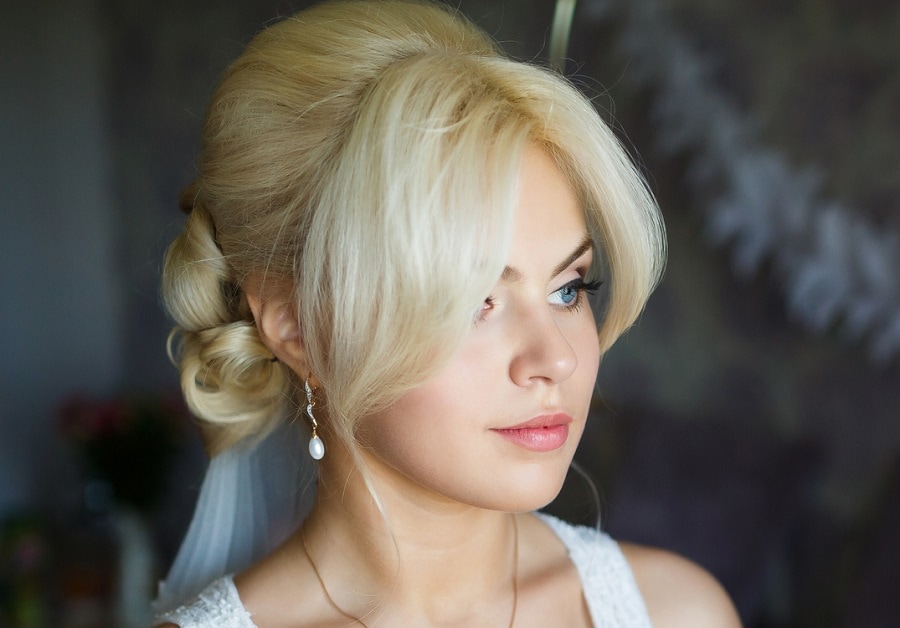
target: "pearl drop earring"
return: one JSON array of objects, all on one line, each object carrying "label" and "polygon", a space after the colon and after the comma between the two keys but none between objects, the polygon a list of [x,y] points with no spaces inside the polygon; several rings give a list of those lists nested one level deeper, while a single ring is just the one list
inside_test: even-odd
[{"label": "pearl drop earring", "polygon": [[306,413],[310,421],[311,427],[311,436],[308,447],[310,456],[315,460],[320,460],[324,457],[325,451],[325,446],[323,441],[318,437],[317,432],[318,424],[313,414],[313,409],[316,405],[312,395],[313,391],[309,383],[309,377],[304,382],[304,388],[307,399]]}]

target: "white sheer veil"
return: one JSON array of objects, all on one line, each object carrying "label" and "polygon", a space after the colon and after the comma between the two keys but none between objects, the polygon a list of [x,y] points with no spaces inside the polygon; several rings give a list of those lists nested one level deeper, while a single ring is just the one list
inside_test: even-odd
[{"label": "white sheer veil", "polygon": [[239,444],[214,457],[208,466],[191,523],[166,579],[160,583],[157,599],[152,603],[157,614],[172,609],[189,600],[215,579],[244,569],[273,549],[297,528],[310,511],[315,497],[316,469],[307,452],[305,429],[297,422],[288,422],[261,441]]}]

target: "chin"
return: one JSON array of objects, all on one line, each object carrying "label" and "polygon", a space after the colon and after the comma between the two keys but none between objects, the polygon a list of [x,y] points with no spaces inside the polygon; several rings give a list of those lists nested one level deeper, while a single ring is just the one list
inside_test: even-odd
[{"label": "chin", "polygon": [[551,474],[545,470],[543,474],[536,478],[528,476],[523,476],[506,485],[504,489],[495,493],[480,503],[474,504],[487,509],[505,512],[529,512],[541,509],[556,499],[562,488],[566,474]]},{"label": "chin", "polygon": [[494,510],[512,513],[532,512],[542,509],[554,501],[560,492],[556,492],[540,495],[535,494],[523,496],[519,499],[506,499],[496,507],[490,509]]},{"label": "chin", "polygon": [[536,493],[530,497],[524,505],[524,507],[517,510],[517,512],[527,512],[539,510],[551,503],[559,496],[562,488],[562,483],[559,484],[551,489],[540,493]]}]

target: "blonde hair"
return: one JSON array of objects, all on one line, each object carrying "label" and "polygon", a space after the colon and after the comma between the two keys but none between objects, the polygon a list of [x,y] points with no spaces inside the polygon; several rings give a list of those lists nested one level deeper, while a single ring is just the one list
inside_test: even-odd
[{"label": "blonde hair", "polygon": [[192,411],[214,427],[213,453],[249,435],[263,435],[285,416],[296,388],[289,370],[272,357],[258,336],[242,288],[248,276],[291,286],[308,365],[320,381],[331,429],[350,444],[359,418],[387,405],[422,382],[442,364],[470,328],[473,315],[498,278],[506,261],[523,151],[535,143],[553,156],[579,196],[598,256],[596,272],[603,275],[610,292],[599,332],[603,350],[636,320],[661,273],[664,255],[663,227],[654,200],[622,147],[585,97],[555,72],[505,58],[481,30],[437,4],[402,0],[345,0],[316,6],[261,31],[226,72],[209,104],[196,180],[188,196],[191,209],[184,231],[166,253],[163,298],[176,325],[169,349],[180,369],[185,394]]}]

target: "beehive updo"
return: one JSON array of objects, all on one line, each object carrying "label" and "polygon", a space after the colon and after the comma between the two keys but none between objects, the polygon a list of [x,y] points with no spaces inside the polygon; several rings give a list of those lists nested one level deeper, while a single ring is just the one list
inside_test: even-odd
[{"label": "beehive updo", "polygon": [[585,98],[563,78],[547,70],[505,58],[481,30],[437,4],[403,0],[346,0],[321,4],[271,26],[255,37],[224,75],[211,100],[206,117],[196,180],[183,198],[190,211],[184,230],[168,250],[163,275],[163,299],[176,325],[170,345],[191,410],[211,427],[213,454],[248,436],[264,434],[290,412],[297,376],[276,361],[258,335],[243,291],[249,283],[291,291],[309,369],[319,379],[331,428],[343,439],[352,439],[358,420],[423,382],[447,358],[470,327],[473,315],[500,275],[508,250],[522,154],[530,144],[540,146],[555,159],[579,196],[598,255],[596,273],[602,273],[610,291],[599,334],[604,350],[635,320],[661,273],[664,251],[662,227],[654,201],[621,146]]}]

